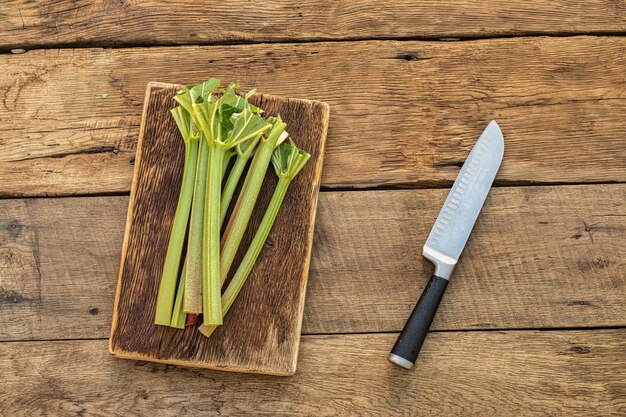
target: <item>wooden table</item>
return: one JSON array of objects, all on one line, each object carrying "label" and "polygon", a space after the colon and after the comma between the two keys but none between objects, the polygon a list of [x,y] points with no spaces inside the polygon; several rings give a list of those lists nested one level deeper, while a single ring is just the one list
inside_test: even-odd
[{"label": "wooden table", "polygon": [[[622,0],[554,2],[544,0],[411,2],[398,0],[226,2],[105,0],[40,2],[8,0],[0,6],[0,183],[0,399],[0,415],[494,415],[626,415],[626,37],[626,3]],[[321,100],[331,104],[331,119],[310,274],[298,374],[287,378],[222,373],[114,359],[106,348],[144,91],[147,81],[198,82],[213,75],[275,94]],[[506,154],[500,173],[455,274],[415,369],[407,373],[384,359],[426,282],[432,267],[420,257],[420,249],[451,184],[476,138],[490,119],[498,119],[506,139]]]}]

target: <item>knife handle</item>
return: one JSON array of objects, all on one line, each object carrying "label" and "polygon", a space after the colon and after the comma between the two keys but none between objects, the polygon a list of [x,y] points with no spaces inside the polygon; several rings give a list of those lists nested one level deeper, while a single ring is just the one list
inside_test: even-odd
[{"label": "knife handle", "polygon": [[444,293],[448,283],[447,279],[432,274],[432,276],[398,338],[389,355],[388,359],[393,363],[404,368],[409,369],[413,367]]}]

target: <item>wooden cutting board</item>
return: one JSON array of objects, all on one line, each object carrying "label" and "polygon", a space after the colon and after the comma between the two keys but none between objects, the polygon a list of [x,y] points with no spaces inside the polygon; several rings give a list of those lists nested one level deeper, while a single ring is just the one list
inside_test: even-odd
[{"label": "wooden cutting board", "polygon": [[[208,339],[192,327],[182,330],[155,325],[153,321],[157,293],[182,177],[184,145],[169,110],[176,105],[173,96],[182,86],[150,82],[146,93],[118,281],[109,346],[110,352],[118,357],[232,371],[284,375],[295,374],[318,194],[330,108],[325,103],[265,95],[254,96],[251,102],[265,110],[265,115],[280,115],[287,124],[287,128],[297,145],[311,154],[311,159],[292,183],[264,248],[248,280],[226,317],[223,325]],[[277,178],[270,166],[252,219],[241,248],[247,247],[269,202]],[[242,258],[240,253],[235,262]]]}]

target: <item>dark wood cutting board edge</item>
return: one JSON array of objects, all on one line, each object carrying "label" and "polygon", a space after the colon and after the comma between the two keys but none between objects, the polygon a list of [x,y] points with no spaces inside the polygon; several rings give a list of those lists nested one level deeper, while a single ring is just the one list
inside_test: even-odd
[{"label": "dark wood cutting board edge", "polygon": [[[211,338],[207,339],[200,335],[195,329],[177,330],[154,325],[150,326],[143,317],[145,333],[153,333],[144,336],[150,339],[153,346],[148,345],[137,348],[127,348],[123,345],[133,344],[132,338],[140,337],[134,334],[128,334],[135,321],[143,320],[136,315],[125,312],[121,324],[119,309],[124,301],[126,308],[139,308],[132,305],[128,307],[128,302],[135,301],[124,286],[125,268],[127,263],[137,262],[128,251],[131,244],[131,231],[134,219],[134,214],[137,208],[135,204],[139,191],[140,176],[142,171],[144,141],[148,119],[148,113],[150,109],[151,99],[155,100],[153,93],[166,89],[173,93],[183,86],[174,84],[151,82],[147,87],[138,142],[136,159],[121,259],[114,306],[111,332],[109,340],[109,352],[117,357],[137,360],[141,360],[186,366],[238,372],[258,373],[285,376],[294,374],[296,370],[304,304],[312,244],[316,209],[323,162],[325,143],[329,118],[329,106],[325,103],[315,101],[296,99],[289,99],[270,95],[260,94],[254,97],[255,104],[265,104],[272,108],[287,109],[286,113],[294,113],[295,109],[301,113],[303,120],[315,121],[317,125],[304,127],[305,123],[300,126],[288,125],[287,130],[293,133],[294,129],[310,139],[315,138],[315,143],[304,144],[303,148],[315,146],[309,150],[313,155],[308,165],[313,165],[309,174],[309,201],[305,204],[308,214],[308,218],[300,220],[307,222],[306,233],[303,237],[303,245],[292,245],[301,249],[302,255],[300,265],[299,285],[295,287],[297,299],[291,300],[295,309],[291,312],[293,317],[288,317],[291,330],[282,342],[287,344],[288,350],[282,353],[289,358],[266,357],[267,363],[242,364],[233,359],[223,358],[229,352],[221,345],[212,350],[204,350],[184,349],[183,353],[177,352],[168,356],[162,354],[161,340],[158,340],[158,347],[153,344],[157,343],[154,333],[178,332],[177,338],[204,346],[211,343],[221,337],[228,338],[229,334],[221,333],[219,329]],[[247,282],[240,296],[226,318],[224,328],[228,323],[228,318],[236,308],[239,298],[245,298],[244,294],[246,287],[253,284]],[[288,208],[289,202],[287,197],[284,203],[274,228],[278,228],[279,220]],[[147,311],[145,304],[142,306],[151,322],[153,318],[153,311]],[[267,269],[267,265],[262,265],[263,252],[256,267]],[[239,342],[255,344],[255,338]],[[136,281],[141,279],[132,276],[127,279]],[[294,182],[288,193],[293,192]],[[301,145],[295,135],[296,144]],[[165,135],[158,135],[157,141]],[[284,301],[279,299],[274,305]],[[160,280],[160,276],[151,279]],[[145,292],[145,286],[139,288]],[[142,265],[135,266],[141,270]],[[249,281],[253,280],[254,272]],[[243,351],[248,352],[247,346]],[[300,175],[304,175],[306,168]],[[268,114],[273,115],[270,109]],[[270,344],[269,350],[274,346]],[[149,162],[145,162],[149,168]],[[178,335],[183,334],[182,339]],[[267,246],[264,251],[268,251]]]}]

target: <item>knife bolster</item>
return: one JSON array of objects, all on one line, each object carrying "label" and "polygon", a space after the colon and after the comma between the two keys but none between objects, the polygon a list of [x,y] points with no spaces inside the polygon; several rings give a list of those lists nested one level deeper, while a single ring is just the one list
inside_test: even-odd
[{"label": "knife bolster", "polygon": [[424,246],[423,251],[423,256],[429,260],[434,264],[435,268],[434,275],[449,280],[450,277],[456,265],[457,260],[446,255],[436,250],[426,246]]}]

